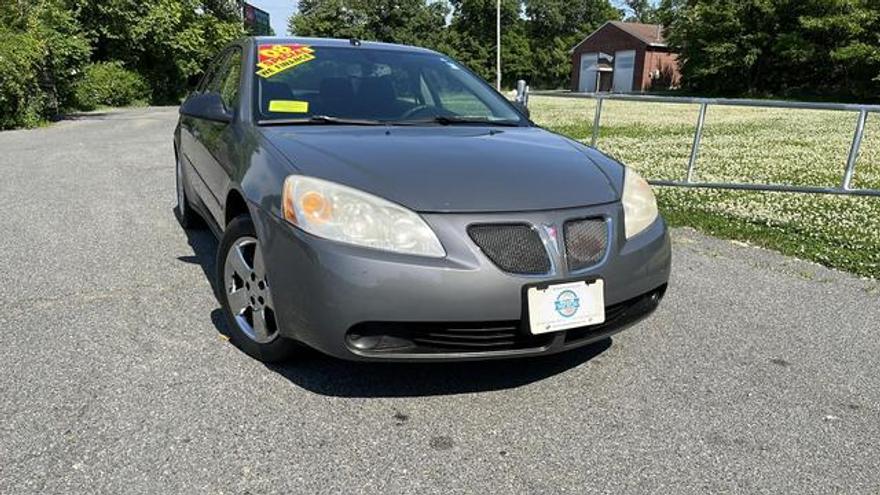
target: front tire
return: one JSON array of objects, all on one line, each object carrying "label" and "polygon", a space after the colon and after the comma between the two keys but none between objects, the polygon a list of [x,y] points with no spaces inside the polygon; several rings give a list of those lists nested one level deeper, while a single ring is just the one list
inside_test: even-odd
[{"label": "front tire", "polygon": [[260,361],[268,363],[288,360],[297,352],[298,344],[280,335],[271,290],[269,278],[263,259],[261,245],[250,217],[243,215],[231,221],[226,230],[219,246],[217,261],[218,294],[228,326],[230,341],[247,354]]}]

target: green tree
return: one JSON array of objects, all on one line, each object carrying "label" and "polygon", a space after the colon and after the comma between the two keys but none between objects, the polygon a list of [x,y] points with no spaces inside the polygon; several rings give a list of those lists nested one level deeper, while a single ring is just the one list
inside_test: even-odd
[{"label": "green tree", "polygon": [[876,0],[742,0],[738,2],[719,2],[712,0],[690,0],[683,6],[679,6],[669,30],[670,41],[681,52],[681,66],[684,84],[692,91],[733,95],[837,95],[875,99],[880,87],[880,5]]},{"label": "green tree", "polygon": [[83,70],[89,59],[91,48],[72,12],[67,10],[61,0],[44,0],[37,3],[33,13],[32,31],[42,43],[45,56],[42,66],[41,84],[47,93],[49,104],[54,113],[71,108],[75,83],[81,77]]},{"label": "green tree", "polygon": [[622,14],[620,10],[614,8],[608,0],[526,0],[524,4],[533,56],[533,76],[530,82],[532,86],[550,88],[567,87],[572,69],[570,50],[579,42],[608,20],[619,20]]},{"label": "green tree", "polygon": [[[289,29],[294,35],[374,40],[424,46],[453,56],[488,80],[495,80],[496,0],[457,0],[443,1],[419,0],[300,0],[298,12],[289,20]],[[534,86],[560,87],[567,84],[571,68],[569,49],[587,34],[607,20],[620,18],[621,12],[610,5],[609,0],[502,0],[502,77],[504,86],[511,86],[520,78],[528,79]]]},{"label": "green tree", "polygon": [[42,0],[34,2],[19,0],[0,3],[0,128],[34,125],[41,120],[51,117],[73,105],[73,85],[80,76],[89,56],[90,47],[71,13],[60,0]]},{"label": "green tree", "polygon": [[658,22],[658,13],[657,9],[650,0],[625,0],[624,4],[628,12],[626,19],[629,22],[652,23]]},{"label": "green tree", "polygon": [[69,0],[71,7],[94,46],[93,61],[98,62],[120,61],[127,67],[143,75],[151,85],[154,102],[176,102],[186,89],[187,81],[199,75],[210,59],[228,42],[245,34],[235,0],[143,0],[135,2],[127,0]]},{"label": "green tree", "polygon": [[297,11],[289,20],[289,29],[294,35],[303,36],[338,38],[350,38],[416,45],[431,48],[441,48],[444,44],[444,34],[445,18],[448,12],[448,5],[443,2],[425,2],[425,0],[301,0]]},{"label": "green tree", "polygon": [[656,8],[656,22],[666,27],[670,26],[681,12],[681,11],[686,5],[687,0],[660,0],[660,1]]},{"label": "green tree", "polygon": [[[799,18],[799,24],[803,28],[802,43],[798,44],[796,38],[787,46],[779,47],[786,57],[796,62],[800,68],[810,67],[811,82],[818,88],[832,87],[835,92],[874,99],[880,94],[880,3],[875,0],[861,1],[838,0],[821,2],[813,0],[807,13]],[[824,68],[815,60],[828,60],[830,67]]]},{"label": "green tree", "polygon": [[[487,80],[494,82],[496,66],[496,21],[497,17],[496,0],[452,0],[453,16],[449,27],[451,43],[454,49],[452,55]],[[502,42],[502,79],[504,85],[511,86],[517,77],[527,77],[532,73],[530,48],[525,21],[520,17],[520,0],[501,0]]]}]

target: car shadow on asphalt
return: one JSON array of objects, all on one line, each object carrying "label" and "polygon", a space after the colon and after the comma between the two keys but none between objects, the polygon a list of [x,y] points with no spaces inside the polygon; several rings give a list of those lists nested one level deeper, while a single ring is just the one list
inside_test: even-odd
[{"label": "car shadow on asphalt", "polygon": [[612,339],[608,338],[584,347],[556,355],[517,359],[456,363],[443,362],[429,363],[385,363],[351,362],[320,355],[312,350],[303,359],[283,365],[266,365],[271,369],[301,388],[326,396],[358,398],[405,397],[452,395],[502,390],[516,388],[546,379],[582,365],[606,351],[612,345]]},{"label": "car shadow on asphalt", "polygon": [[188,243],[193,251],[193,255],[177,256],[179,261],[186,263],[199,265],[211,287],[214,290],[216,255],[219,243],[209,229],[205,228],[203,229],[183,229],[187,237]]},{"label": "car shadow on asphalt", "polygon": [[[546,379],[577,367],[597,357],[611,347],[613,339],[609,338],[580,348],[555,355],[519,359],[456,363],[443,362],[429,363],[386,363],[350,362],[323,355],[315,351],[305,350],[290,363],[266,365],[268,369],[289,380],[292,384],[314,393],[328,396],[358,398],[405,397],[451,395],[511,389]],[[177,257],[182,262],[200,265],[211,287],[215,287],[214,267],[218,243],[209,230],[186,230],[189,244],[193,251],[193,255]],[[228,335],[228,327],[220,307],[211,311],[210,318],[217,331],[224,336]]]}]

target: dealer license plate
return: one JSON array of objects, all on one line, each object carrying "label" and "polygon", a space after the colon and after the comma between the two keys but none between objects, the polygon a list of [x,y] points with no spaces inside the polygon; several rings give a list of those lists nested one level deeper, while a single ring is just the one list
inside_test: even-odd
[{"label": "dealer license plate", "polygon": [[604,290],[604,281],[600,279],[588,282],[583,281],[551,285],[542,288],[534,287],[529,288],[527,294],[531,334],[544,334],[574,328],[600,324],[605,321]]}]

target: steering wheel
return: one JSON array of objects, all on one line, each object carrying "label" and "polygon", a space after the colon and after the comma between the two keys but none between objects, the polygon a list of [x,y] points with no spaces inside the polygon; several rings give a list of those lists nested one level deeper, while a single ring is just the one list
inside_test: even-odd
[{"label": "steering wheel", "polygon": [[434,108],[428,105],[422,104],[414,107],[410,109],[405,112],[400,116],[400,120],[407,120],[412,118],[412,117],[424,112],[427,110]]}]

